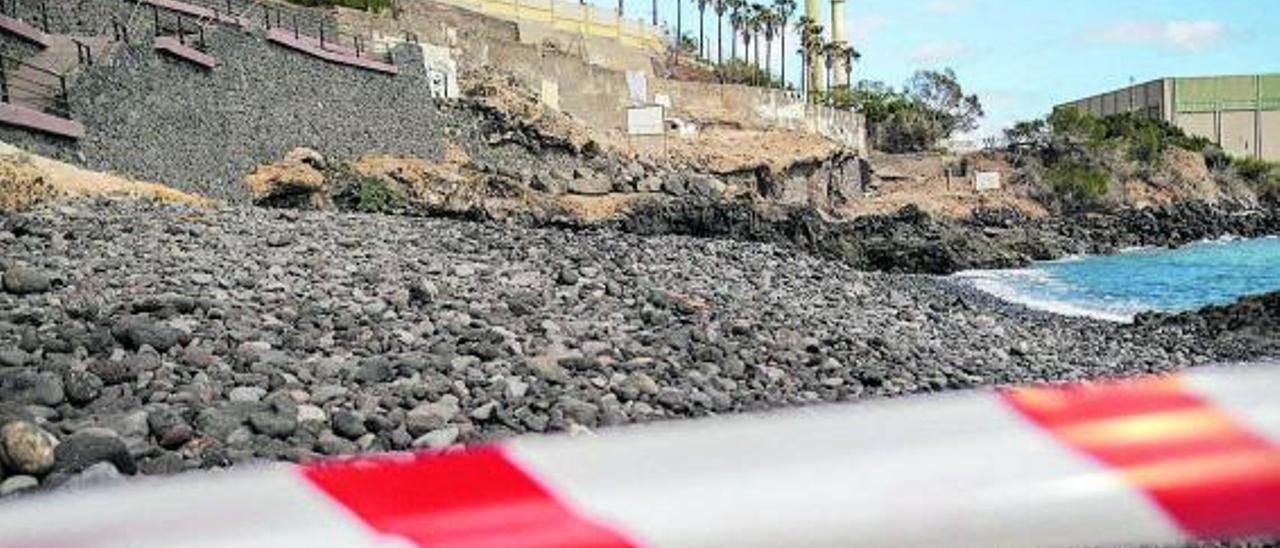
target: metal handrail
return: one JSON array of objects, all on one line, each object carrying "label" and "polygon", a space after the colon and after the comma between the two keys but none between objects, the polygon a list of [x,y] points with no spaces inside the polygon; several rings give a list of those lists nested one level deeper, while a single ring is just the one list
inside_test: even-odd
[{"label": "metal handrail", "polygon": [[[298,10],[289,9],[282,6],[261,3],[264,13],[263,20],[267,29],[280,28],[293,31],[295,38],[300,38],[304,35],[311,36],[307,27],[312,27],[316,29],[314,36],[319,40],[322,49],[330,49],[328,45],[336,45],[346,47],[345,44],[350,44],[357,57],[366,57],[371,51],[364,36],[345,33],[337,29],[335,25],[331,25],[322,18],[300,15]],[[390,50],[381,53],[380,57],[386,62],[393,62]],[[326,30],[333,26],[333,30]]]},{"label": "metal handrail", "polygon": [[[39,13],[40,26],[44,33],[50,33],[50,28],[48,10],[48,0],[36,0]],[[0,12],[11,17],[18,18],[18,10],[19,0],[4,0],[0,0]]]},{"label": "metal handrail", "polygon": [[[65,118],[70,118],[70,105],[66,79],[64,75],[43,67],[31,64],[11,56],[0,54],[0,101],[11,104],[14,90],[48,101],[52,107],[40,107],[47,111]],[[57,83],[45,83],[10,72],[11,67],[18,69],[32,69],[35,73],[52,78]]]}]

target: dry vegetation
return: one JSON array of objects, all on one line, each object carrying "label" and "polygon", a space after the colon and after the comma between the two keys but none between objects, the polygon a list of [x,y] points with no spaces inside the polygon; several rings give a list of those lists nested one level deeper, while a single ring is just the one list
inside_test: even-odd
[{"label": "dry vegetation", "polygon": [[0,210],[10,211],[27,209],[44,202],[56,200],[100,197],[136,199],[202,206],[215,205],[213,201],[159,184],[138,181],[117,175],[90,171],[61,162],[30,154],[5,143],[0,143]]}]

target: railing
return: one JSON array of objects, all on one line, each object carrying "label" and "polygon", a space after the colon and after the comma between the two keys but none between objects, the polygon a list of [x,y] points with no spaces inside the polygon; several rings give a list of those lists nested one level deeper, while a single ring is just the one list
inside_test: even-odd
[{"label": "railing", "polygon": [[18,9],[19,5],[23,4],[28,5],[35,4],[41,30],[46,33],[50,33],[50,29],[48,9],[48,0],[22,0],[21,4],[19,0],[0,0],[0,14],[6,15],[10,17],[21,19]]},{"label": "railing", "polygon": [[390,49],[385,49],[380,52],[372,52],[363,37],[338,31],[336,24],[331,24],[323,19],[302,14],[297,11],[263,3],[262,7],[263,13],[262,19],[267,29],[280,28],[292,31],[297,39],[309,38],[318,39],[320,47],[327,50],[363,58],[378,60],[389,64],[393,63]]},{"label": "railing", "polygon": [[[172,13],[152,5],[151,8],[154,33],[156,37],[172,34],[183,46],[190,46],[201,51],[207,51],[207,43],[205,37],[206,20],[198,19],[179,13]],[[190,39],[188,38],[189,30],[196,35]]]},{"label": "railing", "polygon": [[33,65],[16,58],[0,54],[0,100],[6,103],[17,104],[21,102],[50,114],[65,118],[70,118],[71,110],[67,90],[67,81],[64,75],[45,68]]},{"label": "railing", "polygon": [[92,66],[93,64],[93,60],[91,47],[87,44],[78,39],[72,38],[73,43],[76,44],[78,60],[81,65]]}]

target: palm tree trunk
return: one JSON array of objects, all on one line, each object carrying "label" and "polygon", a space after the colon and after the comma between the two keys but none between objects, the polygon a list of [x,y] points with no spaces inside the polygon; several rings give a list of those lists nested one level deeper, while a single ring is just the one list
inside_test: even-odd
[{"label": "palm tree trunk", "polygon": [[717,21],[717,65],[723,66],[723,56],[722,54],[723,50],[722,46],[723,38],[723,14],[719,14]]},{"label": "palm tree trunk", "polygon": [[755,67],[758,68],[760,67],[760,37],[756,35],[755,40],[751,41],[751,45],[755,46]]},{"label": "palm tree trunk", "polygon": [[676,0],[676,9],[677,13],[676,22],[676,58],[678,62],[682,46],[682,0]]},{"label": "palm tree trunk", "polygon": [[736,44],[737,46],[737,26],[731,23],[731,60],[736,59],[737,51]]},{"label": "palm tree trunk", "polygon": [[766,40],[765,57],[764,65],[765,69],[766,83],[772,88],[771,62],[772,40],[770,39]]},{"label": "palm tree trunk", "polygon": [[709,53],[706,52],[705,33],[705,4],[701,4],[699,7],[699,56],[705,59],[709,58]]},{"label": "palm tree trunk", "polygon": [[786,23],[784,19],[783,29],[780,35],[781,43],[781,86],[785,91],[786,85],[786,68],[787,54],[785,38],[786,30]]}]

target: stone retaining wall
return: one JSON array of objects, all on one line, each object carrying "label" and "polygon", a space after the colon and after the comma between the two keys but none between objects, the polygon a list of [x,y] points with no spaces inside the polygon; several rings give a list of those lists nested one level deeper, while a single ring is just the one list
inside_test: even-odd
[{"label": "stone retaining wall", "polygon": [[379,152],[439,159],[445,139],[454,139],[481,163],[500,164],[508,169],[537,172],[565,159],[552,152],[535,157],[516,145],[485,147],[486,119],[467,109],[432,101],[419,48],[404,45],[392,52],[401,74],[391,75],[334,64],[266,42],[260,33],[228,29],[208,34],[208,50],[221,64],[210,72],[154,53],[149,43],[120,48],[107,60],[83,71],[70,91],[73,117],[87,126],[87,137],[77,142],[42,136],[10,128],[0,128],[0,140],[95,169],[114,171],[235,202],[247,198],[238,181],[256,165],[281,158],[287,151],[303,145],[340,158]]}]

